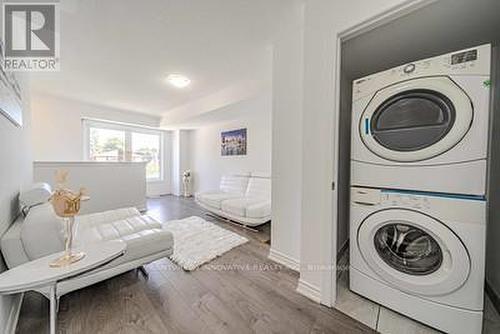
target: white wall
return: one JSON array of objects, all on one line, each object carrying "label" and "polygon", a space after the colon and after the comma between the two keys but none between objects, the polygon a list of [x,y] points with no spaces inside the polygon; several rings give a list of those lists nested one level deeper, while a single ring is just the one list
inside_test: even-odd
[{"label": "white wall", "polygon": [[[188,164],[193,173],[193,191],[201,191],[218,189],[219,182],[222,175],[249,172],[256,172],[271,175],[271,94],[267,91],[250,99],[226,106],[218,111],[229,117],[232,113],[238,117],[221,123],[209,124],[191,131],[189,141],[189,153]],[[221,131],[237,129],[240,128],[247,128],[247,156],[221,156]]]},{"label": "white wall", "polygon": [[[301,270],[300,277],[302,284],[308,288],[310,298],[320,295],[329,295],[332,288],[323,279],[323,271],[314,269],[308,265],[323,264],[330,265],[325,258],[325,254],[332,252],[328,229],[324,228],[333,221],[331,184],[334,171],[334,132],[335,84],[334,79],[336,59],[336,34],[405,1],[399,0],[374,0],[370,1],[354,0],[349,1],[307,0],[305,12],[304,57],[303,136],[302,197]],[[273,147],[274,151],[284,149],[284,144]]]},{"label": "white wall", "polygon": [[45,182],[50,184],[54,190],[56,184],[54,176],[58,170],[66,170],[69,174],[67,185],[69,189],[77,190],[84,186],[91,200],[82,203],[80,214],[87,214],[127,207],[136,207],[139,211],[147,210],[146,195],[145,162],[35,162],[33,172],[35,182]]},{"label": "white wall", "polygon": [[[0,226],[0,235],[4,233],[18,214],[18,194],[21,188],[32,182],[32,157],[30,133],[31,129],[31,119],[29,99],[29,95],[27,91],[27,86],[20,80],[22,84],[24,96],[23,127],[18,129],[9,121],[4,116],[0,115]],[[20,301],[20,295],[11,295],[7,296],[0,296],[0,333],[6,333],[8,322],[13,321],[15,316],[13,312]],[[0,260],[0,271],[5,271],[5,265]]]},{"label": "white wall", "polygon": [[35,161],[79,161],[83,159],[83,137],[82,118],[93,118],[149,126],[158,126],[160,119],[157,117],[98,106],[67,99],[44,95],[45,96],[34,95],[32,99],[33,139],[33,152]]},{"label": "white wall", "polygon": [[[84,160],[83,145],[83,133],[82,118],[90,118],[155,127],[159,126],[160,117],[103,107],[63,98],[46,95],[34,95],[32,99],[33,141],[34,161],[80,161]],[[165,180],[161,181],[148,183],[148,195],[153,196],[170,193],[170,161],[170,136],[167,132],[164,136],[164,161],[164,174]]]},{"label": "white wall", "polygon": [[[332,287],[323,279],[326,275],[314,265],[331,265],[325,255],[333,253],[332,239],[336,239],[332,234],[332,194],[331,185],[334,173],[334,122],[335,94],[336,34],[405,1],[401,0],[377,0],[371,1],[353,0],[348,2],[325,0],[305,0],[303,8],[299,5],[274,42],[273,73],[273,211],[272,251],[280,249],[285,261],[300,263],[300,278],[298,291],[317,301],[323,296],[330,296]],[[326,304],[330,304],[329,300],[323,300]],[[285,222],[290,223],[288,230]]]},{"label": "white wall", "polygon": [[183,194],[183,187],[182,178],[183,172],[191,168],[192,151],[190,144],[191,130],[176,130],[172,132],[172,138],[171,143],[172,147],[171,154],[172,165],[171,170],[171,191],[173,195],[180,196]]},{"label": "white wall", "polygon": [[270,258],[285,265],[297,269],[300,263],[300,247],[302,174],[302,99],[303,87],[302,83],[303,67],[303,4],[294,7],[283,23],[283,27],[279,37],[274,44],[273,69],[273,95],[272,128],[273,132],[272,141],[273,150],[272,163],[272,210],[273,218],[271,226],[271,245]]}]

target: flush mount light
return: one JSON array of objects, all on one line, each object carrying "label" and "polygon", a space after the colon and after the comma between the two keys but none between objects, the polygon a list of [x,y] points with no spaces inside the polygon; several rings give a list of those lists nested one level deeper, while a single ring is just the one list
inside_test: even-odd
[{"label": "flush mount light", "polygon": [[166,79],[168,83],[178,88],[183,88],[189,85],[191,81],[190,79],[182,75],[178,74],[169,74]]}]

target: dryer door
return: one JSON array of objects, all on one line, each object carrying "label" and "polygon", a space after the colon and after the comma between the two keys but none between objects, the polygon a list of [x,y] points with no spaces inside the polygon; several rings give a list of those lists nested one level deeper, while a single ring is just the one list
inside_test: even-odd
[{"label": "dryer door", "polygon": [[460,142],[470,128],[473,118],[473,111],[472,102],[464,91],[448,77],[441,76],[414,79],[396,84],[385,88],[377,92],[364,110],[359,127],[362,141],[373,153],[387,160],[402,162],[413,162],[426,160],[446,152]]},{"label": "dryer door", "polygon": [[420,212],[404,209],[385,209],[371,215],[359,226],[357,244],[364,260],[377,275],[379,279],[383,280],[400,290],[413,294],[434,296],[448,294],[463,285],[469,275],[470,269],[470,259],[466,248],[456,235],[447,227],[443,223]]}]

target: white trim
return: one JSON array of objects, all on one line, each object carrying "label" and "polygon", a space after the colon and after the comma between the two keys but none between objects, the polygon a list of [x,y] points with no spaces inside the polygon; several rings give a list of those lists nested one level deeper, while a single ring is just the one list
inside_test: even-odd
[{"label": "white trim", "polygon": [[21,294],[13,295],[13,297],[14,301],[13,301],[9,315],[8,319],[7,320],[4,333],[9,334],[15,334],[23,301],[24,297],[24,293],[19,293]]},{"label": "white trim", "polygon": [[325,225],[323,236],[324,240],[324,249],[325,263],[331,264],[330,270],[325,270],[321,278],[320,300],[322,304],[330,307],[334,305],[337,296],[336,279],[337,247],[338,221],[338,193],[339,153],[339,140],[340,136],[339,132],[340,114],[340,85],[341,63],[341,45],[342,41],[337,35],[336,44],[336,60],[334,76],[337,81],[335,87],[335,101],[334,122],[333,127],[334,131],[333,156],[333,164],[334,168],[333,172],[332,181],[334,185],[332,192],[332,211],[331,223]]},{"label": "white trim", "polygon": [[114,121],[102,120],[82,117],[82,121],[86,126],[90,127],[94,126],[100,128],[109,129],[113,129],[121,131],[126,131],[142,133],[149,134],[157,134],[164,133],[165,130],[158,128],[128,123],[118,122]]},{"label": "white trim", "polygon": [[346,29],[337,34],[338,38],[344,41],[354,38],[360,35],[390,22],[411,13],[416,10],[424,7],[438,1],[439,0],[408,0],[404,2],[394,6],[361,22]]},{"label": "white trim", "polygon": [[99,123],[106,123],[127,127],[132,128],[136,128],[150,130],[168,132],[168,130],[165,130],[159,127],[150,126],[133,123],[122,122],[118,121],[109,120],[96,118],[86,117],[82,117],[82,121],[87,121]]},{"label": "white trim", "polygon": [[34,165],[38,165],[46,167],[47,166],[70,165],[81,165],[100,166],[104,165],[108,166],[110,165],[114,166],[125,165],[142,164],[146,164],[146,162],[138,162],[126,161],[116,162],[96,161],[34,161],[33,163]]},{"label": "white trim", "polygon": [[315,302],[320,303],[322,300],[321,296],[321,292],[319,288],[301,279],[299,279],[298,285],[296,291],[306,297],[314,301]]},{"label": "white trim", "polygon": [[82,140],[82,156],[83,160],[88,160],[88,159],[90,152],[89,144],[90,140],[90,133],[88,124],[84,118],[82,118],[81,121],[81,128],[82,134],[81,132]]},{"label": "white trim", "polygon": [[271,248],[268,257],[268,259],[283,265],[295,271],[299,271],[300,265],[300,264],[299,260],[291,257],[275,249]]},{"label": "white trim", "polygon": [[[339,138],[340,98],[341,70],[341,58],[342,42],[355,37],[401,17],[421,8],[431,4],[439,0],[408,0],[401,4],[394,6],[383,12],[373,16],[336,34],[336,63],[334,76],[335,76],[334,118],[335,122],[334,127],[334,169],[332,179],[336,186],[332,195],[332,220],[325,223],[324,232],[326,241],[324,248],[325,263],[336,264],[329,270],[325,270],[322,276],[321,292],[319,292],[321,303],[327,306],[335,305],[336,297],[336,285],[337,235],[338,219],[337,215],[338,211],[338,183],[339,161]],[[300,282],[297,291],[307,296],[306,291],[312,292],[309,295],[315,296],[314,291],[315,287],[310,286],[307,282]]]}]

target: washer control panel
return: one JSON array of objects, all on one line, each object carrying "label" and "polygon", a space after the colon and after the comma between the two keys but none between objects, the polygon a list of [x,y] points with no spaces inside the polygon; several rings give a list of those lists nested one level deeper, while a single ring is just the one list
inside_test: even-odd
[{"label": "washer control panel", "polygon": [[352,187],[351,192],[351,202],[356,205],[367,206],[375,206],[404,207],[418,209],[429,209],[431,204],[429,197],[403,192],[399,192],[395,190],[388,190],[357,187]]},{"label": "washer control panel", "polygon": [[380,205],[382,200],[382,192],[380,189],[376,189],[356,187],[351,187],[351,201],[355,204],[367,206],[371,206]]},{"label": "washer control panel", "polygon": [[399,206],[412,208],[419,209],[430,209],[430,203],[429,198],[424,196],[405,193],[401,193],[381,190],[381,204],[389,206]]}]

